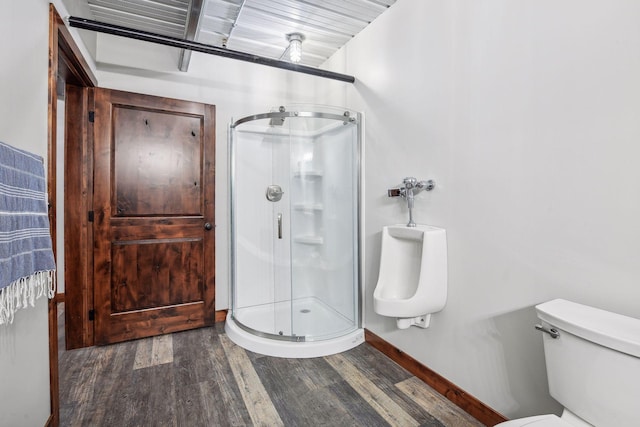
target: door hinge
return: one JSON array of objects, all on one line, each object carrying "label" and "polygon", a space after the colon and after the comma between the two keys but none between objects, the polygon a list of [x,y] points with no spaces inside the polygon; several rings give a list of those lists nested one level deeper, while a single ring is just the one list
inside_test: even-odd
[{"label": "door hinge", "polygon": [[90,309],[88,313],[88,317],[89,321],[94,321],[95,317],[95,311],[94,309]]},{"label": "door hinge", "polygon": [[89,111],[88,116],[89,122],[93,123],[95,119],[95,112],[93,111]]},{"label": "door hinge", "polygon": [[94,222],[94,211],[88,211],[88,222]]}]

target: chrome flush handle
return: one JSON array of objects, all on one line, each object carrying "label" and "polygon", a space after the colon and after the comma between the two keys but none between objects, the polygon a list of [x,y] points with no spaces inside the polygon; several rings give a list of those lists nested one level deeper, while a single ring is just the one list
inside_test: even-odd
[{"label": "chrome flush handle", "polygon": [[536,326],[535,324],[535,329],[539,330],[548,334],[554,339],[560,338],[560,334],[558,330],[554,328],[547,328],[542,325],[538,324]]}]

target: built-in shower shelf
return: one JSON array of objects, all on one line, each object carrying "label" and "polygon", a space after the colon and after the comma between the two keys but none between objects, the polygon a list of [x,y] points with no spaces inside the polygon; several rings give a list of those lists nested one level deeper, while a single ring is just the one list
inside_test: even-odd
[{"label": "built-in shower shelf", "polygon": [[323,206],[322,204],[312,203],[299,203],[297,204],[293,204],[293,208],[298,211],[321,211],[323,210]]},{"label": "built-in shower shelf", "polygon": [[321,178],[323,175],[322,171],[314,170],[307,170],[303,171],[295,171],[294,173],[294,177],[302,178],[313,179]]},{"label": "built-in shower shelf", "polygon": [[323,243],[323,237],[319,236],[311,235],[302,235],[298,236],[295,236],[293,240],[296,243],[311,245],[322,245]]}]

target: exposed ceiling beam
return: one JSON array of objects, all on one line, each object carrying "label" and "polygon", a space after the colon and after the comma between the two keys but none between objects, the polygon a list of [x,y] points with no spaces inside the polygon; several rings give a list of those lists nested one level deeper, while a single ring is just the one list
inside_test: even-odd
[{"label": "exposed ceiling beam", "polygon": [[[198,29],[203,13],[203,8],[204,0],[190,0],[186,23],[185,27],[184,38],[186,40],[194,41],[197,34]],[[188,71],[191,55],[191,50],[187,49],[181,49],[179,59],[178,66],[179,70],[184,72]]]}]

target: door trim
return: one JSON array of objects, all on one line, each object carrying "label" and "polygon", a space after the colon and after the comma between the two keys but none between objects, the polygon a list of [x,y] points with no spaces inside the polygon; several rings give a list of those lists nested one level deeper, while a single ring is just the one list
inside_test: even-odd
[{"label": "door trim", "polygon": [[[54,253],[56,257],[56,219],[57,215],[56,206],[56,172],[57,168],[56,147],[59,142],[56,137],[57,125],[57,95],[59,89],[65,89],[58,86],[59,81],[66,85],[67,81],[87,87],[94,87],[98,82],[84,59],[62,19],[52,4],[49,4],[49,33],[48,54],[49,58],[48,81],[48,140],[47,173],[48,201],[51,207],[49,213],[50,227]],[[50,407],[51,413],[45,425],[54,427],[59,425],[59,385],[58,352],[57,298],[48,301],[50,399]],[[59,67],[64,64],[65,73],[59,73]]]}]

